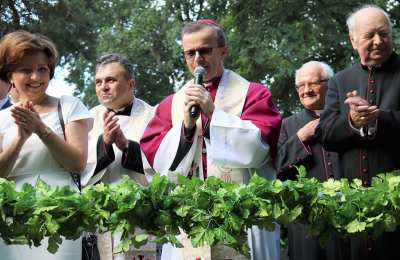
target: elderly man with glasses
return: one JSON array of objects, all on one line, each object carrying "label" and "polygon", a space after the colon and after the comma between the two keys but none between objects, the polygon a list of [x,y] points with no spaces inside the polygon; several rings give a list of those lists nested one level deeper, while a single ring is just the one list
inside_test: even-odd
[{"label": "elderly man with glasses", "polygon": [[[247,183],[254,169],[258,169],[258,174],[267,178],[275,178],[276,172],[273,166],[273,159],[276,153],[276,147],[281,121],[281,117],[272,100],[271,91],[261,84],[250,82],[240,76],[234,72],[224,68],[223,62],[228,53],[226,39],[224,31],[215,21],[204,19],[199,21],[189,23],[182,29],[182,47],[188,69],[193,74],[202,74],[203,84],[197,75],[195,81],[191,80],[175,94],[168,97],[159,104],[155,116],[150,122],[141,140],[141,146],[149,161],[155,170],[167,175],[172,179],[179,173],[189,177],[196,176],[204,179],[210,176],[215,176],[224,180],[242,183]],[[272,232],[267,232],[254,227],[249,237],[249,243],[252,250],[252,259],[277,259],[279,255],[279,234]],[[199,257],[203,259],[245,259],[239,253],[221,245],[203,251],[176,249],[174,253],[164,247],[163,252],[164,259],[195,259]],[[192,108],[197,106],[201,113],[192,113]]]},{"label": "elderly man with glasses", "polygon": [[[332,68],[325,63],[317,61],[311,61],[304,64],[296,71],[295,76],[296,89],[301,103],[304,109],[283,120],[282,126],[278,143],[278,177],[281,179],[292,179],[296,178],[297,170],[295,166],[304,165],[307,170],[307,177],[314,177],[321,181],[325,181],[329,178],[340,178],[339,172],[338,157],[336,153],[324,149],[320,143],[315,137],[315,130],[319,122],[319,118],[324,106],[325,94],[327,90],[327,82],[334,74]],[[341,259],[340,240],[335,236],[330,240],[325,248],[321,247],[317,238],[311,237],[307,235],[307,227],[299,223],[291,223],[288,228],[288,252],[290,260],[316,260]]]},{"label": "elderly man with glasses", "polygon": [[325,94],[327,90],[327,82],[333,75],[333,71],[330,66],[322,62],[315,61],[311,61],[302,65],[296,72],[295,79],[297,92],[300,102],[304,108],[299,112],[283,120],[283,122],[278,143],[278,173],[280,178],[287,179],[292,179],[296,177],[297,171],[294,166],[304,165],[308,171],[309,177],[314,177],[322,181],[332,177],[337,177],[338,171],[337,158],[336,154],[325,150],[315,138],[315,130],[319,122],[320,114],[324,108]]}]

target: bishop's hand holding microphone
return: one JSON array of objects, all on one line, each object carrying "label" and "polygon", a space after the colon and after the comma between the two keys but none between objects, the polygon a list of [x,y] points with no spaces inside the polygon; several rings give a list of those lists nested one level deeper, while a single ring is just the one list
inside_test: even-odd
[{"label": "bishop's hand holding microphone", "polygon": [[[193,73],[194,77],[194,84],[198,85],[202,85],[203,83],[203,77],[205,70],[202,66],[197,66],[194,71]],[[199,115],[201,110],[199,105],[194,105],[191,107],[190,114],[192,118],[197,118]]]},{"label": "bishop's hand holding microphone", "polygon": [[214,110],[214,105],[213,100],[210,94],[207,90],[203,85],[206,72],[205,68],[198,66],[193,70],[194,82],[188,85],[185,91],[185,108],[184,125],[186,129],[192,129],[195,127],[197,119],[199,118],[201,112],[207,117],[208,117],[210,121]]}]

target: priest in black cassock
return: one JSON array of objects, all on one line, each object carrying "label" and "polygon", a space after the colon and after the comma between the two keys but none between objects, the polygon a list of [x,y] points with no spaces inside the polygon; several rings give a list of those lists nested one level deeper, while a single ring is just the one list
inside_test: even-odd
[{"label": "priest in black cassock", "polygon": [[[339,154],[341,173],[350,180],[356,178],[361,179],[364,186],[370,186],[372,176],[400,168],[400,154],[398,150],[400,146],[400,57],[393,51],[392,28],[388,14],[378,6],[367,5],[362,7],[351,14],[347,20],[348,29],[351,42],[359,57],[359,62],[339,72],[330,80],[326,98],[326,106],[316,131],[317,136],[325,148],[333,150]],[[400,243],[400,231],[383,234],[378,240],[374,240],[371,236],[364,234],[351,239],[348,259],[400,259],[400,251],[398,247]]]},{"label": "priest in black cassock", "polygon": [[302,65],[296,72],[295,79],[297,92],[300,102],[304,108],[299,112],[283,120],[278,143],[279,154],[278,159],[278,173],[280,178],[285,179],[292,179],[296,178],[297,172],[296,166],[304,165],[308,173],[308,177],[314,177],[324,182],[329,178],[339,177],[338,173],[337,154],[325,150],[315,138],[314,133],[319,121],[320,114],[324,106],[325,95],[327,88],[327,82],[333,75],[333,71],[331,67],[325,63],[316,61],[311,61]]},{"label": "priest in black cassock", "polygon": [[[311,61],[302,65],[296,72],[295,77],[296,89],[301,103],[304,108],[299,112],[283,120],[278,143],[278,177],[281,179],[295,179],[297,173],[296,166],[304,165],[307,170],[308,177],[314,177],[321,181],[325,181],[329,178],[340,178],[337,153],[325,150],[315,137],[315,130],[319,122],[320,114],[324,106],[325,95],[327,88],[327,82],[334,74],[332,68],[325,63],[317,61]],[[331,238],[326,247],[321,247],[317,238],[308,235],[306,225],[299,223],[291,223],[288,228],[288,248],[289,259],[302,260],[343,259],[341,255],[340,245],[341,241],[335,235]]]}]

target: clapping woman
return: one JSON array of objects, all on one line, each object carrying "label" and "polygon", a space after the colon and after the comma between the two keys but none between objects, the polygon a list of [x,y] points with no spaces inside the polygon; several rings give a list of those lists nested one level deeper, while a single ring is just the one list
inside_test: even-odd
[{"label": "clapping woman", "polygon": [[[0,177],[15,181],[18,190],[25,183],[36,184],[39,179],[53,186],[64,186],[68,185],[76,189],[76,185],[71,176],[70,172],[80,173],[86,166],[88,133],[92,123],[89,112],[79,99],[67,96],[63,96],[59,99],[46,94],[46,90],[54,73],[58,58],[57,50],[52,42],[44,36],[23,31],[17,31],[5,35],[0,41],[0,78],[10,83],[19,92],[19,102],[11,107],[0,111]],[[5,259],[53,259],[60,260],[81,259],[81,240],[71,241],[67,240],[63,242],[55,256],[47,252],[47,242],[43,241],[42,246],[38,248],[18,245],[7,245],[0,240],[0,260]],[[65,126],[63,131],[62,120]]]}]

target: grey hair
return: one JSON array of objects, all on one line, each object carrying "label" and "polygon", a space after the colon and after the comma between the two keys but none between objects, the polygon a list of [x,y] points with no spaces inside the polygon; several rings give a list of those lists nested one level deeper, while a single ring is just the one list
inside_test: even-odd
[{"label": "grey hair", "polygon": [[355,24],[355,15],[360,11],[371,8],[382,12],[385,17],[388,24],[390,33],[392,33],[392,25],[389,14],[384,10],[380,7],[376,5],[372,4],[366,4],[368,5],[364,5],[356,9],[351,13],[349,15],[346,21],[347,26],[350,34],[354,32]]},{"label": "grey hair", "polygon": [[298,75],[298,74],[300,71],[301,70],[307,66],[312,65],[316,65],[320,67],[321,69],[321,77],[324,79],[328,80],[334,76],[334,71],[332,68],[332,67],[325,63],[320,61],[310,61],[308,62],[303,64],[300,68],[296,70],[295,75],[295,79],[297,79]]},{"label": "grey hair", "polygon": [[123,67],[125,71],[125,75],[126,79],[130,79],[134,80],[135,79],[133,66],[126,57],[120,54],[116,53],[112,53],[110,54],[105,54],[100,57],[96,60],[95,71],[97,72],[99,68],[99,67],[112,63],[118,63]]},{"label": "grey hair", "polygon": [[190,22],[185,24],[181,32],[181,39],[186,34],[194,33],[199,31],[205,28],[209,28],[213,29],[216,33],[216,38],[218,47],[226,47],[227,45],[227,39],[226,35],[224,31],[221,27],[215,25],[209,24],[205,24],[199,23],[195,21],[196,22]]}]

